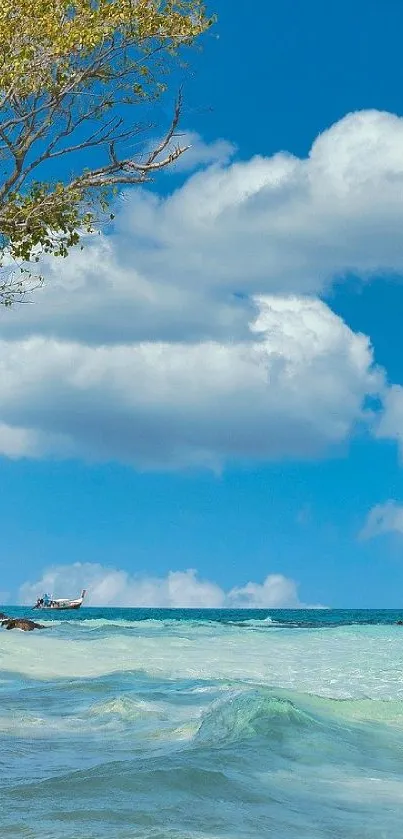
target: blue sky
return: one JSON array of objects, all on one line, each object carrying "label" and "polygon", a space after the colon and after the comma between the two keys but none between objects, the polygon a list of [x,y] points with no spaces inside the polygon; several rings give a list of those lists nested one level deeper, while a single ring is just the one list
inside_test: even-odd
[{"label": "blue sky", "polygon": [[[403,607],[403,472],[399,449],[403,419],[402,399],[403,217],[398,184],[403,172],[403,122],[401,40],[403,9],[397,2],[340,2],[329,7],[317,2],[272,4],[257,0],[252,19],[241,2],[220,2],[218,25],[194,60],[194,74],[186,85],[185,128],[203,139],[194,138],[196,174],[186,171],[160,176],[150,195],[131,195],[119,204],[116,228],[110,242],[99,242],[50,272],[49,286],[27,311],[0,312],[3,365],[0,410],[2,458],[0,462],[0,589],[5,600],[29,599],[46,584],[61,596],[76,585],[92,586],[92,602],[109,602],[103,581],[110,580],[111,602],[130,603],[281,606],[302,603],[344,607]],[[266,355],[262,362],[259,340],[249,325],[258,317]],[[306,158],[320,133],[328,131],[307,164]],[[257,305],[259,294],[271,299]]]}]

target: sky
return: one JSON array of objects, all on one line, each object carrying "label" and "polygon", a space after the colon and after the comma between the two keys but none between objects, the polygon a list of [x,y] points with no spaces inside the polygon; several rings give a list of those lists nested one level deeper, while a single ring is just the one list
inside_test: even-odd
[{"label": "sky", "polygon": [[[401,59],[402,5],[391,0],[341,0],[336,4],[255,1],[252,15],[242,2],[220,0],[217,25],[193,59],[193,71],[186,80],[183,125],[193,147],[170,174],[163,173],[148,190],[132,189],[117,201],[115,226],[63,261],[46,263],[47,284],[31,305],[0,311],[0,601],[29,603],[45,590],[56,596],[76,596],[86,586],[90,605],[263,607],[403,608],[403,63]],[[169,103],[158,107],[162,121],[169,118]]]}]

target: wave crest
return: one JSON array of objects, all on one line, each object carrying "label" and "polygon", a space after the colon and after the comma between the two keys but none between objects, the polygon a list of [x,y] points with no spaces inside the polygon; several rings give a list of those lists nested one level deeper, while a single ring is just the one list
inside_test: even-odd
[{"label": "wave crest", "polygon": [[154,703],[139,699],[134,699],[128,696],[119,696],[93,705],[89,710],[89,716],[100,718],[113,718],[128,721],[133,721],[152,716],[162,720],[167,718],[167,714],[163,710],[163,709]]},{"label": "wave crest", "polygon": [[304,728],[315,723],[313,718],[289,699],[274,695],[270,695],[262,691],[253,691],[240,693],[215,705],[204,717],[196,736],[195,740],[200,743],[214,743],[231,742],[258,737],[269,739],[283,739],[284,735],[289,734],[290,728]]}]

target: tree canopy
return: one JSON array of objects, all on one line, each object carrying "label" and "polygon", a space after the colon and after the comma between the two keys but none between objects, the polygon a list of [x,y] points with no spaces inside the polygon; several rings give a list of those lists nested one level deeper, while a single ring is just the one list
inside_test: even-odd
[{"label": "tree canopy", "polygon": [[[145,183],[159,170],[173,163],[186,148],[175,142],[181,108],[181,98],[177,99],[171,123],[162,140],[152,148],[143,143],[143,151],[137,152],[146,124],[140,121],[138,106],[146,110],[166,89],[168,75],[183,48],[192,45],[212,23],[201,0],[1,0],[0,12],[0,254],[3,276],[0,282],[0,302],[8,304],[25,292],[24,278],[11,270],[16,263],[23,272],[44,253],[65,257],[70,248],[78,243],[83,232],[91,232],[119,186]],[[57,176],[62,158],[64,177]]]}]

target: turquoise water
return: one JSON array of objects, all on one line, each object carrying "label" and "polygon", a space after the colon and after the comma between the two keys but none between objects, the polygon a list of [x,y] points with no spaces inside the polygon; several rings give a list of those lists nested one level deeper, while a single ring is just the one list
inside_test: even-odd
[{"label": "turquoise water", "polygon": [[265,611],[224,612],[149,610],[85,609],[54,620],[52,614],[41,615],[47,625],[46,632],[0,632],[0,825],[6,836],[39,839],[222,839],[401,839],[403,819],[403,627],[395,625],[403,615],[397,612]]}]

